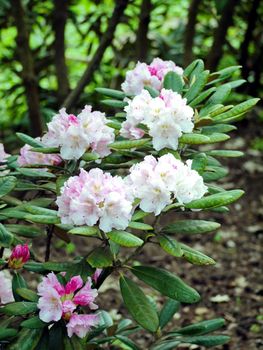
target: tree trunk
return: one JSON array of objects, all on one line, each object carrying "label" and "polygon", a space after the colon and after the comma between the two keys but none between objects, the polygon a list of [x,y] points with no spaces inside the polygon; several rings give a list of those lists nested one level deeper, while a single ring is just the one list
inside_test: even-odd
[{"label": "tree trunk", "polygon": [[198,9],[201,2],[201,0],[192,0],[188,11],[188,19],[187,24],[185,29],[184,42],[184,59],[183,61],[185,66],[189,65],[193,60],[193,49],[195,32],[195,28],[197,20]]},{"label": "tree trunk", "polygon": [[148,32],[152,7],[151,0],[142,0],[141,9],[139,20],[139,25],[137,33],[136,43],[136,47],[137,59],[141,61],[145,61],[147,59],[147,55],[149,43],[147,36]]},{"label": "tree trunk", "polygon": [[247,80],[250,71],[249,66],[248,60],[249,56],[249,44],[251,41],[253,37],[253,32],[256,26],[257,19],[258,15],[257,11],[260,1],[261,0],[254,0],[252,4],[251,9],[246,20],[247,24],[247,29],[244,38],[244,40],[241,45],[240,50],[240,63],[242,66],[242,74],[243,78]]},{"label": "tree trunk", "polygon": [[69,109],[76,103],[78,99],[85,87],[91,80],[95,71],[99,65],[103,57],[105,51],[112,41],[114,36],[115,30],[118,24],[121,20],[121,18],[128,4],[129,0],[116,0],[116,4],[112,16],[108,22],[108,28],[104,33],[101,39],[100,44],[93,57],[89,65],[86,70],[85,70],[76,87],[68,96],[64,101],[63,106]]},{"label": "tree trunk", "polygon": [[25,10],[24,9],[21,0],[11,0],[14,19],[17,30],[17,34],[16,38],[17,48],[19,59],[22,66],[22,74],[21,74],[25,91],[27,101],[31,132],[33,136],[38,136],[42,134],[42,120],[40,111],[40,107],[38,87],[38,83],[37,78],[35,74],[33,56],[29,44],[29,32],[27,27]]},{"label": "tree trunk", "polygon": [[223,47],[226,41],[228,28],[230,27],[233,21],[233,19],[234,9],[239,0],[228,0],[225,6],[224,7],[222,14],[217,27],[214,33],[214,38],[212,46],[208,55],[206,64],[207,68],[211,70],[212,71],[216,69],[222,55],[223,51]]},{"label": "tree trunk", "polygon": [[68,74],[65,57],[65,29],[67,18],[67,10],[68,2],[65,0],[54,0],[53,26],[55,36],[54,47],[54,59],[57,81],[58,89],[57,93],[59,106],[64,99],[65,99],[68,94],[70,89],[68,77]]}]

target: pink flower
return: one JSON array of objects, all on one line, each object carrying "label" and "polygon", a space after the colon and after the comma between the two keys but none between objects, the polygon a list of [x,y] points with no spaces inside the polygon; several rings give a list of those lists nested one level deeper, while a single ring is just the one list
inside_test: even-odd
[{"label": "pink flower", "polygon": [[41,165],[57,165],[61,163],[62,159],[56,154],[46,154],[38,152],[34,152],[30,150],[32,146],[26,145],[21,148],[20,151],[20,155],[17,160],[19,165],[22,166],[38,164]]},{"label": "pink flower", "polygon": [[27,244],[21,245],[19,244],[13,249],[9,258],[8,263],[9,268],[15,269],[19,269],[22,268],[25,263],[29,260],[30,256],[30,252]]},{"label": "pink flower", "polygon": [[107,126],[107,120],[104,113],[97,111],[92,111],[91,106],[85,106],[81,113],[77,116],[67,113],[65,108],[61,109],[58,114],[54,116],[51,122],[47,124],[48,128],[47,133],[43,136],[42,141],[47,147],[60,147],[60,153],[62,158],[68,160],[75,159],[79,159],[85,152],[90,151],[95,152],[102,157],[104,157],[111,153],[110,149],[108,147],[109,143],[114,142],[114,130]]},{"label": "pink flower", "polygon": [[96,284],[98,280],[98,279],[100,276],[103,270],[99,268],[96,268],[96,269],[92,277],[92,279],[93,279]]},{"label": "pink flower", "polygon": [[7,159],[10,155],[9,154],[5,152],[4,147],[2,143],[0,143],[0,163],[4,162],[6,161],[6,157]]},{"label": "pink flower", "polygon": [[164,61],[159,58],[155,58],[149,66],[145,63],[138,62],[133,70],[128,71],[126,74],[125,80],[122,85],[122,89],[125,93],[135,95],[140,94],[145,87],[151,87],[157,90],[161,90],[163,86],[163,81],[165,76],[168,72],[172,71],[176,73],[181,76],[183,75],[183,69],[180,67],[175,65],[175,63],[171,61]]},{"label": "pink flower", "polygon": [[69,337],[72,337],[73,334],[77,334],[76,335],[81,338],[84,338],[90,330],[92,326],[96,326],[99,322],[99,318],[98,315],[91,314],[89,315],[79,315],[74,313],[71,317],[69,322],[67,325],[67,332]]},{"label": "pink flower", "polygon": [[10,273],[6,270],[2,271],[0,271],[0,305],[9,303],[14,301],[14,299],[12,291],[12,278]]},{"label": "pink flower", "polygon": [[[47,275],[38,286],[38,293],[40,296],[38,303],[38,308],[40,309],[39,318],[45,322],[59,321],[62,317],[65,321],[69,321],[68,325],[67,325],[70,336],[74,333],[80,336],[87,333],[91,326],[97,324],[97,315],[79,315],[74,312],[78,306],[86,306],[93,310],[99,308],[94,302],[98,294],[97,290],[92,287],[91,277],[89,277],[85,285],[83,287],[83,281],[80,276],[75,276],[71,278],[69,282],[68,281],[64,287],[59,281],[55,274],[52,272]],[[79,322],[79,334],[76,327]]]},{"label": "pink flower", "polygon": [[75,304],[83,306],[87,306],[92,310],[94,310],[98,308],[98,306],[97,305],[93,303],[95,299],[98,295],[98,293],[96,289],[91,288],[91,278],[89,277],[84,287],[74,296],[73,300]]},{"label": "pink flower", "polygon": [[85,225],[92,226],[99,222],[99,227],[105,232],[110,232],[112,228],[121,229],[125,229],[130,221],[133,209],[133,198],[129,189],[122,178],[118,176],[113,176],[109,173],[105,173],[96,167],[88,172],[82,169],[79,176],[71,177],[64,185],[61,191],[61,195],[57,199],[58,213],[61,218],[61,222],[64,224]]}]

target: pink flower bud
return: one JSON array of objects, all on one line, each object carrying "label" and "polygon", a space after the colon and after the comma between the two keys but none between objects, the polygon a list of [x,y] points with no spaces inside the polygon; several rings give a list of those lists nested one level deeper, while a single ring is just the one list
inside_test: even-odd
[{"label": "pink flower bud", "polygon": [[9,268],[16,269],[22,268],[25,263],[29,260],[30,256],[30,252],[27,244],[23,244],[25,245],[18,245],[13,249],[8,261],[8,264]]}]

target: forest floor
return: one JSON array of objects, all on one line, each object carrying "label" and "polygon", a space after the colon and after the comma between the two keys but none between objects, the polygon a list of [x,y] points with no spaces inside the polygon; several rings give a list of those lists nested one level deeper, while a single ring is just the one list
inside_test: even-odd
[{"label": "forest floor", "polygon": [[[246,193],[238,202],[230,206],[230,213],[222,214],[208,212],[196,213],[190,213],[191,218],[210,219],[221,223],[221,229],[215,233],[200,235],[175,237],[180,241],[185,243],[201,251],[215,259],[217,264],[213,266],[196,266],[177,258],[168,255],[155,245],[148,245],[137,258],[139,263],[163,267],[179,275],[190,285],[197,289],[202,296],[202,300],[197,304],[182,306],[170,324],[170,330],[198,321],[220,317],[226,318],[226,326],[222,333],[232,336],[229,344],[216,348],[224,350],[254,350],[263,349],[263,266],[262,262],[263,220],[263,152],[252,149],[251,142],[256,137],[263,137],[262,123],[255,116],[239,124],[239,128],[225,144],[222,148],[236,149],[245,151],[245,157],[230,159],[222,162],[228,166],[229,174],[224,180],[225,189],[237,188],[244,189]],[[118,284],[113,277],[109,277],[100,288],[99,304],[106,310],[111,312],[112,316],[117,320],[121,315],[128,316],[121,299]],[[142,350],[148,350],[150,340],[140,333],[134,339]],[[76,238],[77,252],[86,254],[86,241],[81,238]],[[164,303],[159,294],[151,289],[147,289],[144,284],[145,291],[154,298],[158,304]],[[172,217],[168,215],[164,220],[168,223],[179,218],[190,217],[183,213],[177,213]],[[58,258],[58,251],[53,252],[51,260]],[[203,349],[197,346],[189,346],[183,349]]]}]

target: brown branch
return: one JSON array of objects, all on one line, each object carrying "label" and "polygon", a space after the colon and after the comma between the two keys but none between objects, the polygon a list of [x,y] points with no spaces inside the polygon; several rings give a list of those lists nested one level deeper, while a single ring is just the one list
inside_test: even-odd
[{"label": "brown branch", "polygon": [[223,48],[226,41],[227,34],[228,28],[232,25],[234,12],[235,7],[239,1],[240,0],[228,0],[226,4],[223,9],[221,17],[218,23],[218,25],[214,33],[214,37],[212,46],[208,55],[206,64],[207,68],[211,70],[215,70],[218,64],[223,52]]},{"label": "brown branch", "polygon": [[193,49],[195,33],[195,29],[197,20],[198,9],[200,4],[202,0],[192,0],[189,7],[188,12],[188,17],[187,24],[185,29],[184,42],[184,66],[186,66],[192,62],[193,58]]},{"label": "brown branch", "polygon": [[52,226],[48,226],[47,229],[47,234],[46,245],[45,258],[45,262],[49,261],[50,256],[51,244],[53,234],[54,226],[53,224]]},{"label": "brown branch", "polygon": [[69,84],[67,67],[66,63],[65,54],[65,29],[67,18],[67,10],[68,2],[64,0],[54,0],[53,25],[53,30],[55,34],[54,47],[54,60],[57,80],[58,88],[57,94],[58,96],[58,100],[59,104],[65,99],[69,92],[70,88]]},{"label": "brown branch", "polygon": [[151,11],[152,9],[152,5],[151,0],[142,0],[141,8],[140,10],[139,25],[137,33],[136,44],[136,48],[137,56],[138,60],[142,61],[146,60],[149,43],[147,36],[149,27]]},{"label": "brown branch", "polygon": [[11,0],[11,2],[15,23],[17,30],[17,34],[16,38],[17,48],[19,59],[22,66],[22,74],[21,74],[26,96],[31,130],[33,136],[38,136],[42,134],[42,120],[40,111],[40,107],[38,87],[38,83],[37,78],[35,74],[33,57],[31,49],[29,43],[29,32],[27,26],[27,21],[25,11],[22,4],[22,0]]},{"label": "brown branch", "polygon": [[108,27],[101,39],[100,44],[93,57],[89,65],[83,74],[76,87],[68,96],[64,101],[63,106],[69,109],[76,103],[80,95],[86,86],[91,80],[95,71],[99,65],[103,57],[104,53],[107,48],[111,43],[113,39],[115,30],[117,26],[120,21],[124,11],[128,4],[128,0],[117,0],[112,16],[108,23]]}]

